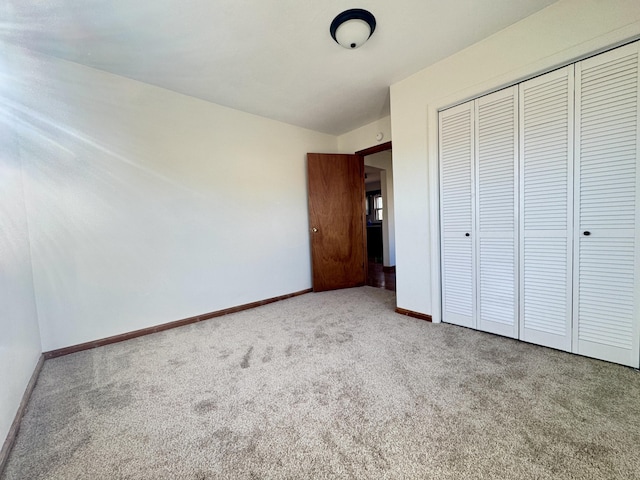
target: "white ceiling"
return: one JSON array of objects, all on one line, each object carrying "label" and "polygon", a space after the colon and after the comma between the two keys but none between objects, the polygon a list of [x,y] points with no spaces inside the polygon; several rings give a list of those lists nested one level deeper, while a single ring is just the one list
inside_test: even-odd
[{"label": "white ceiling", "polygon": [[[43,1],[3,0],[0,10],[0,37],[21,46],[244,111],[326,133],[341,134],[388,115],[390,85],[551,4],[556,0],[361,0],[354,2],[331,0],[53,0]],[[336,44],[329,35],[329,25],[337,14],[349,8],[366,8],[376,16],[377,28],[371,39],[360,49],[348,50]]]}]

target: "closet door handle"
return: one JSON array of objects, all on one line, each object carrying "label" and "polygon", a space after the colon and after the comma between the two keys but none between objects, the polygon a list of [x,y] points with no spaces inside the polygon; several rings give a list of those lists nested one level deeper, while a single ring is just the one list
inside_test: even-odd
[{"label": "closet door handle", "polygon": [[469,237],[470,235],[470,233],[465,233],[465,237]]},{"label": "closet door handle", "polygon": [[589,231],[585,231],[582,233],[586,236],[590,236],[591,234],[591,232]]}]

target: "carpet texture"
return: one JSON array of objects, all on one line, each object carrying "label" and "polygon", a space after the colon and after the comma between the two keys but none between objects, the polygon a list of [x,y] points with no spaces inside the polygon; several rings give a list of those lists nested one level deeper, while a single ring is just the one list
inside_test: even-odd
[{"label": "carpet texture", "polygon": [[445,324],[437,325],[394,314],[395,293],[367,287],[308,295],[125,342],[46,361],[2,479],[307,479],[352,478],[375,479],[640,479],[640,374],[632,369]]}]

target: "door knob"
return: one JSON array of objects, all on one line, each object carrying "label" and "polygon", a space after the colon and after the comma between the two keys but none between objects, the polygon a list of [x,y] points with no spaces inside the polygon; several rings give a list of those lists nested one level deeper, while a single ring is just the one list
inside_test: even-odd
[{"label": "door knob", "polygon": [[587,236],[591,235],[591,232],[589,231],[584,231],[584,235]]},{"label": "door knob", "polygon": [[465,237],[469,237],[470,235],[470,233],[465,233]]},{"label": "door knob", "polygon": [[315,227],[313,227],[312,230],[313,233],[317,233],[318,231],[319,230]]}]

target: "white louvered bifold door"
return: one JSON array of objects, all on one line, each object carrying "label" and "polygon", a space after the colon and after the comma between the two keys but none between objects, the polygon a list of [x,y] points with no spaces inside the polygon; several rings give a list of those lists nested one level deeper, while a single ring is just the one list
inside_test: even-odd
[{"label": "white louvered bifold door", "polygon": [[517,183],[517,87],[512,87],[480,98],[476,100],[476,199],[477,231],[475,242],[477,265],[476,279],[477,289],[477,329],[516,338],[518,334],[517,309],[517,216],[518,212]]},{"label": "white louvered bifold door", "polygon": [[475,262],[472,239],[474,216],[473,193],[473,160],[474,154],[473,133],[474,129],[473,102],[464,104],[439,113],[441,220],[442,298],[443,321],[463,326],[475,328],[475,303],[474,268]]},{"label": "white louvered bifold door", "polygon": [[639,344],[640,340],[638,300],[639,272],[637,214],[639,203],[639,114],[638,101],[639,85],[638,64],[639,42],[576,63],[576,123],[575,206],[574,333],[574,352],[638,368],[640,357]]},{"label": "white louvered bifold door", "polygon": [[573,151],[573,112],[574,66],[572,65],[519,84],[520,112],[520,282],[520,339],[530,342],[571,352],[572,281]]}]

